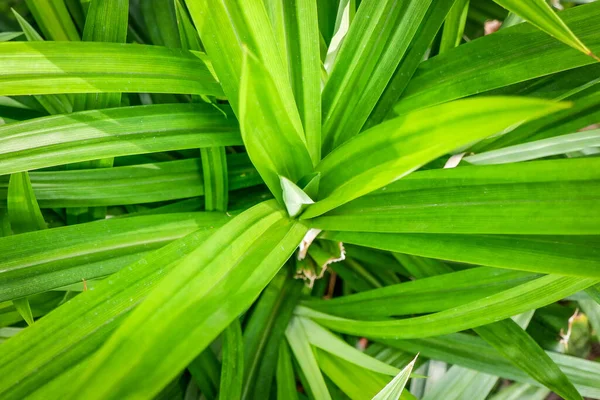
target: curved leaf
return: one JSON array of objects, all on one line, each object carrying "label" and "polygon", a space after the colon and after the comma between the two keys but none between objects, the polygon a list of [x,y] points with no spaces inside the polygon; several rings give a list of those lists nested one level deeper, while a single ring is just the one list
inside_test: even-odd
[{"label": "curved leaf", "polygon": [[0,238],[0,301],[17,298],[94,278],[108,275],[133,262],[141,257],[140,253],[155,249],[184,236],[204,226],[220,226],[229,218],[221,213],[188,213],[186,214],[168,214],[104,220],[96,222],[26,233]]},{"label": "curved leaf", "polygon": [[[521,82],[594,63],[593,59],[568,47],[529,24],[520,24],[472,41],[422,63],[419,67],[395,109],[399,113],[404,113],[415,109],[427,107]],[[595,2],[563,11],[560,15],[563,20],[594,51],[600,51],[600,28],[592,22],[600,18],[600,3]]]},{"label": "curved leaf", "polygon": [[158,392],[186,365],[201,351],[209,345],[223,329],[248,308],[294,250],[306,232],[306,227],[288,219],[283,211],[271,200],[258,205],[238,216],[212,236],[187,257],[166,277],[140,306],[131,314],[91,360],[86,370],[78,380],[76,392],[88,398],[112,398],[119,399],[130,396],[150,397]]},{"label": "curved leaf", "polygon": [[302,214],[302,218],[312,218],[399,179],[430,161],[435,159],[461,146],[475,142],[516,124],[566,108],[568,105],[524,98],[491,97],[463,100],[441,105],[425,110],[419,110],[386,122],[368,130],[337,148],[317,165],[316,172],[321,173],[318,202],[311,206]]},{"label": "curved leaf", "polygon": [[65,93],[129,92],[172,93],[222,95],[222,90],[200,57],[204,55],[179,49],[133,44],[101,43],[92,42],[9,42],[0,44],[0,61],[4,67],[0,71],[0,95],[23,95]]},{"label": "curved leaf", "polygon": [[586,288],[597,283],[599,279],[566,277],[548,275],[493,295],[447,310],[429,315],[398,320],[376,321],[363,321],[340,318],[317,312],[301,306],[296,311],[297,315],[311,318],[322,325],[336,331],[359,336],[365,336],[373,338],[410,338],[436,336],[472,328],[498,321],[519,313],[550,304],[578,291]]},{"label": "curved leaf", "polygon": [[79,112],[71,114],[46,117],[0,126],[0,175],[9,173],[101,158],[191,148],[242,144],[234,117],[226,118],[217,110],[208,105],[193,104],[161,105],[141,106]]}]

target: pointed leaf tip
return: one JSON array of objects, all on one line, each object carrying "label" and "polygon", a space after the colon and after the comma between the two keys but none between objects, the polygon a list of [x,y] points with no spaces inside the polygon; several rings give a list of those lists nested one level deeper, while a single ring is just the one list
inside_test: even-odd
[{"label": "pointed leaf tip", "polygon": [[415,363],[419,355],[418,353],[414,359],[393,378],[378,394],[374,396],[372,400],[397,400],[399,399],[410,376]]}]

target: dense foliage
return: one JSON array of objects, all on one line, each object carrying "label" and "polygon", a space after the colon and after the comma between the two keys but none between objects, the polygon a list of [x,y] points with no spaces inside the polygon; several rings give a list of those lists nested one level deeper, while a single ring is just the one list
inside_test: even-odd
[{"label": "dense foliage", "polygon": [[600,157],[600,23],[600,1],[494,0],[13,0],[0,4],[0,399],[399,399],[564,399],[600,398]]}]

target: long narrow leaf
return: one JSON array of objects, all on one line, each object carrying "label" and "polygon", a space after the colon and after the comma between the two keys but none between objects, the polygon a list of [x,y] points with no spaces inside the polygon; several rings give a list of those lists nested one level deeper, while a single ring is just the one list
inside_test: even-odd
[{"label": "long narrow leaf", "polygon": [[160,105],[129,107],[101,110],[87,111],[66,115],[47,117],[4,126],[0,126],[0,175],[9,173],[101,158],[198,147],[241,144],[238,130],[233,117],[226,118],[219,111],[208,105],[192,104]]},{"label": "long narrow leaf", "polygon": [[397,180],[430,161],[461,146],[477,141],[523,121],[542,116],[567,107],[562,104],[522,98],[483,98],[453,102],[426,110],[416,111],[374,127],[346,143],[327,156],[315,170],[321,173],[319,193],[319,201],[307,209],[302,218],[314,217]]},{"label": "long narrow leaf", "polygon": [[187,213],[134,217],[123,219],[113,219],[5,237],[0,239],[0,263],[2,267],[0,274],[0,301],[17,298],[94,278],[108,275],[137,260],[146,252],[161,247],[206,225],[219,227],[229,218],[221,213]]},{"label": "long narrow leaf", "polygon": [[518,325],[511,318],[488,325],[482,326],[475,328],[476,333],[494,347],[502,354],[509,359],[512,363],[549,388],[566,399],[583,399],[573,385],[554,362],[533,339]]},{"label": "long narrow leaf", "polygon": [[399,320],[373,321],[360,321],[331,316],[302,307],[298,308],[296,312],[299,316],[309,317],[322,325],[339,332],[376,338],[406,338],[435,336],[472,328],[494,322],[516,314],[546,305],[559,300],[571,294],[597,283],[599,279],[554,276],[548,275],[496,294],[454,308],[430,315]]},{"label": "long narrow leaf", "polygon": [[593,56],[600,61],[581,41],[569,28],[544,0],[530,0],[525,2],[517,0],[493,0],[497,3],[526,20],[540,29],[552,36],[587,55]]},{"label": "long narrow leaf", "polygon": [[[79,381],[78,389],[83,396],[91,398],[121,398],[134,395],[148,397],[158,393],[182,367],[186,365],[241,313],[246,310],[295,249],[307,230],[303,225],[286,218],[285,213],[272,201],[258,205],[235,218],[200,246],[176,267],[126,320],[92,359],[89,366]],[[140,349],[140,344],[145,344],[145,350]]]},{"label": "long narrow leaf", "polygon": [[230,326],[224,330],[223,346],[222,369],[221,374],[219,396],[224,399],[230,399],[235,400],[241,398],[243,379],[243,368],[244,364],[243,353],[243,343],[241,326],[239,320],[234,320]]},{"label": "long narrow leaf", "polygon": [[[258,59],[249,53],[245,53],[240,88],[240,95],[239,114],[242,137],[250,158],[274,196],[283,204],[282,191],[279,176],[284,176],[295,183],[312,172],[312,163],[307,149],[300,119],[296,113],[289,113],[283,105],[284,101],[271,73],[262,65]],[[290,154],[293,148],[294,156]]]},{"label": "long narrow leaf", "polygon": [[221,95],[222,90],[200,57],[203,54],[155,46],[145,46],[134,44],[126,44],[83,42],[79,43],[46,42],[9,42],[0,44],[0,61],[4,67],[0,70],[0,95],[22,95],[64,93],[131,92],[170,93]]},{"label": "long narrow leaf", "polygon": [[[419,108],[426,107],[540,77],[594,63],[593,59],[568,47],[529,24],[520,24],[473,41],[422,63],[404,93],[396,109],[397,113],[403,113]],[[595,2],[563,11],[560,15],[564,22],[594,51],[600,50],[600,38],[598,25],[591,23],[600,17],[600,3]]]}]

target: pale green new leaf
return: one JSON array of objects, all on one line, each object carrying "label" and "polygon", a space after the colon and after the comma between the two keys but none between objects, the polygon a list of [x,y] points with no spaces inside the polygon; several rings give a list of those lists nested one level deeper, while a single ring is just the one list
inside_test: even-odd
[{"label": "pale green new leaf", "polygon": [[397,374],[377,395],[373,397],[373,400],[395,400],[399,399],[409,378],[417,358],[412,361]]},{"label": "pale green new leaf", "polygon": [[312,172],[312,163],[306,145],[301,123],[297,113],[290,113],[285,109],[283,97],[266,65],[262,65],[259,59],[246,51],[244,58],[240,89],[239,114],[240,126],[245,146],[252,162],[275,197],[283,205],[283,199],[280,178],[282,176],[295,183]]},{"label": "pale green new leaf", "polygon": [[396,368],[364,353],[349,344],[318,324],[307,318],[299,318],[309,341],[312,345],[328,352],[340,358],[366,369],[379,373],[389,375],[397,375],[400,371]]},{"label": "pale green new leaf", "polygon": [[600,129],[595,129],[534,141],[467,156],[462,159],[472,164],[478,165],[511,163],[525,161],[577,151],[592,147],[600,147]]},{"label": "pale green new leaf", "polygon": [[251,305],[282,265],[290,256],[308,229],[301,224],[290,220],[274,201],[262,203],[239,215],[191,253],[152,291],[148,297],[124,322],[91,360],[89,366],[79,379],[76,389],[78,396],[97,399],[133,397],[151,397],[157,393],[184,367],[216,338],[220,332]]},{"label": "pale green new leaf", "polygon": [[46,117],[0,126],[0,175],[9,173],[101,158],[200,147],[208,147],[241,144],[237,124],[233,116],[226,117],[219,111],[207,104],[166,104],[85,111],[71,114]]},{"label": "pale green new leaf", "polygon": [[300,318],[292,318],[286,330],[286,338],[299,365],[308,383],[308,387],[314,399],[320,399],[327,400],[332,398],[327,387],[312,349],[306,332]]},{"label": "pale green new leaf", "polygon": [[553,11],[548,3],[544,0],[493,0],[498,4],[516,14],[545,32],[570,46],[600,61],[600,59],[592,53],[578,37],[574,34],[560,17]]},{"label": "pale green new leaf", "polygon": [[64,93],[131,92],[170,93],[222,95],[222,90],[201,58],[204,54],[156,46],[129,44],[85,42],[75,43],[52,42],[0,42],[0,61],[4,67],[0,70],[0,95],[24,95]]},{"label": "pale green new leaf", "polygon": [[515,125],[568,107],[564,104],[523,98],[492,97],[458,101],[441,105],[425,110],[419,110],[383,123],[366,131],[338,148],[326,157],[316,169],[321,175],[318,202],[311,206],[303,213],[302,218],[311,218],[320,215],[341,205],[399,179],[432,160],[460,147],[477,141]]},{"label": "pale green new leaf", "polygon": [[280,177],[283,201],[290,216],[293,217],[300,213],[309,205],[315,202],[300,188],[293,182],[282,176]]}]

